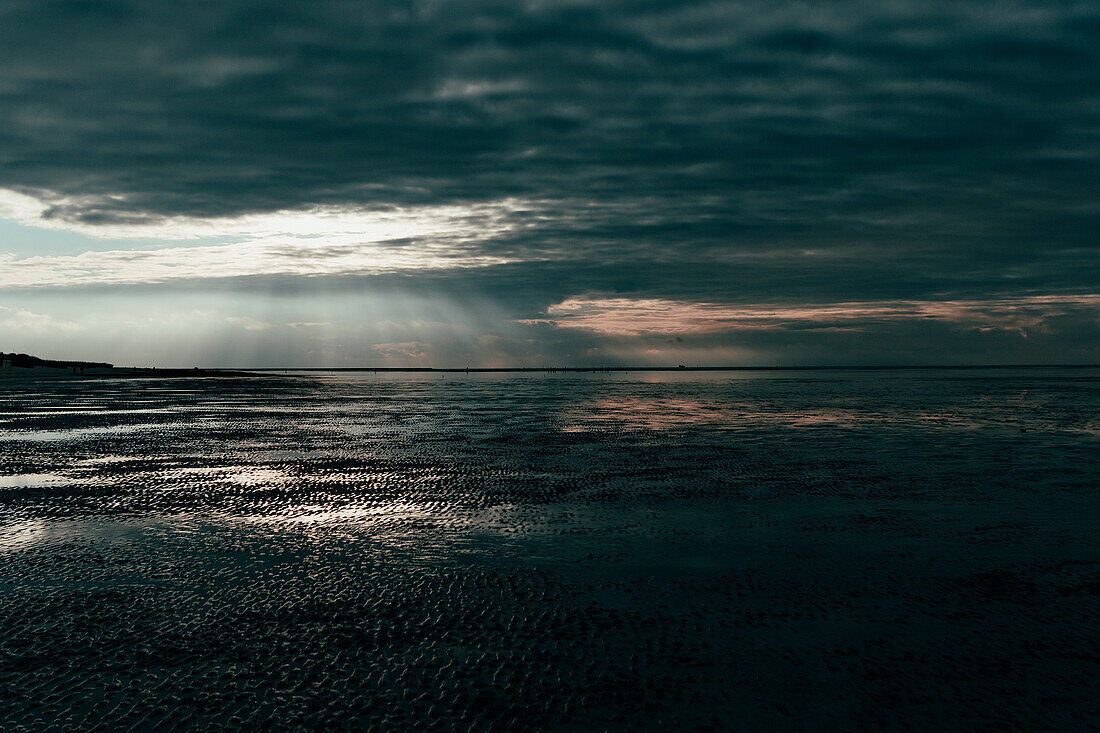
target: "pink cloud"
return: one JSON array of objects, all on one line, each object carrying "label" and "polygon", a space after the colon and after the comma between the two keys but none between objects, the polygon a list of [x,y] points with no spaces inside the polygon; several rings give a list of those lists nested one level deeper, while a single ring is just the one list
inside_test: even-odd
[{"label": "pink cloud", "polygon": [[900,300],[845,302],[824,304],[764,304],[734,305],[649,298],[638,299],[628,298],[572,297],[549,307],[545,318],[520,320],[524,324],[546,323],[557,327],[583,329],[606,335],[629,336],[712,332],[730,330],[759,330],[790,326],[806,329],[858,330],[857,322],[876,321],[925,320],[968,324],[980,329],[1024,330],[1042,328],[1046,319],[1075,310],[1100,308],[1100,294],[1077,294],[1073,295],[1035,295],[979,300]]}]

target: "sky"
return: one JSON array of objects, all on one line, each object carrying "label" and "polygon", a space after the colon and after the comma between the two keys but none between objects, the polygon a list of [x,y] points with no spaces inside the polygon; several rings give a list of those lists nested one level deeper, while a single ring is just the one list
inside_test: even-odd
[{"label": "sky", "polygon": [[1052,0],[594,1],[246,2],[239,0],[4,0],[0,5],[0,350],[139,366],[500,366],[1100,363],[1100,3]]}]

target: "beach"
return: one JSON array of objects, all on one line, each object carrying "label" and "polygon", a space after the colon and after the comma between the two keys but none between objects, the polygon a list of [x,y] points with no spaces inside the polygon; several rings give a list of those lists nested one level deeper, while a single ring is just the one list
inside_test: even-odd
[{"label": "beach", "polygon": [[1100,417],[1100,370],[1040,370],[698,374],[426,375],[314,374],[219,378],[33,378],[0,384],[0,728],[361,728],[791,730],[1082,729],[1095,722],[1100,606]]}]

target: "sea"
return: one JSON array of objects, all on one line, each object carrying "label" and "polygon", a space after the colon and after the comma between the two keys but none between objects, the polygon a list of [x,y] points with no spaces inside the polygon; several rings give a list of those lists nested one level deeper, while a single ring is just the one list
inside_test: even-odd
[{"label": "sea", "polygon": [[1100,724],[1100,369],[941,370],[496,374],[301,373],[219,378],[69,378],[0,382],[0,730],[205,730],[1086,730]]}]

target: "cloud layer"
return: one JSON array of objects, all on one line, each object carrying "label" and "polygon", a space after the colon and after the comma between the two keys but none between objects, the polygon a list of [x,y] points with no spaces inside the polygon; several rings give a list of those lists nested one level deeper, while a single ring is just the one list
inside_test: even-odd
[{"label": "cloud layer", "polygon": [[529,319],[521,322],[528,324],[544,323],[558,327],[582,329],[612,336],[674,335],[701,334],[725,331],[792,330],[865,331],[877,324],[910,320],[950,323],[982,331],[1005,330],[1026,335],[1028,329],[1041,328],[1046,321],[1074,311],[1100,310],[1100,294],[1058,295],[961,301],[957,300],[852,302],[821,304],[729,306],[710,303],[684,302],[655,299],[601,298],[572,298],[547,308],[548,319]]},{"label": "cloud layer", "polygon": [[[8,0],[0,15],[0,217],[99,237],[159,239],[163,245],[132,251],[93,244],[85,254],[0,258],[0,289],[127,287],[172,281],[183,287],[233,277],[240,288],[280,292],[308,287],[294,279],[338,278],[324,287],[391,289],[396,275],[418,293],[475,293],[494,300],[500,338],[516,321],[569,331],[614,335],[560,308],[565,304],[623,301],[652,308],[653,319],[674,311],[689,327],[700,310],[777,304],[803,312],[865,302],[885,320],[909,320],[897,303],[965,303],[972,320],[995,325],[1014,308],[1024,320],[1039,309],[1049,330],[1068,297],[1080,319],[1095,317],[1100,262],[1100,5],[1068,0],[1035,3],[1019,0],[778,3],[767,1],[585,0],[256,3],[240,0],[176,3],[148,0]],[[428,353],[424,333],[390,334],[391,352]],[[732,320],[723,329],[747,331],[766,321]],[[305,308],[295,321],[324,320]]]}]

